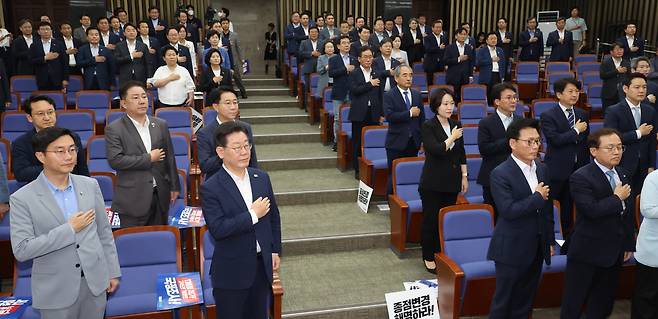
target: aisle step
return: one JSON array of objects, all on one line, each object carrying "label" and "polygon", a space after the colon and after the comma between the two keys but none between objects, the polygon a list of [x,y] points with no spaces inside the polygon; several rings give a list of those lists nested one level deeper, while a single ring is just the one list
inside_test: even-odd
[{"label": "aisle step", "polygon": [[285,96],[253,96],[246,99],[240,99],[240,109],[251,108],[281,108],[298,107],[299,105],[295,97]]}]

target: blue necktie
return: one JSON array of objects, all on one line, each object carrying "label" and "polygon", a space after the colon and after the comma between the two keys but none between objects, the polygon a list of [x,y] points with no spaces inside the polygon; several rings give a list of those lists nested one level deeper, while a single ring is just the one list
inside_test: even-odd
[{"label": "blue necktie", "polygon": [[614,178],[615,174],[616,173],[612,170],[610,170],[604,173],[608,176],[608,177],[610,185],[613,191],[614,191],[616,187],[616,183]]},{"label": "blue necktie", "polygon": [[405,103],[407,107],[407,109],[408,111],[411,107],[411,102],[408,95],[409,92],[407,91],[402,92],[404,93],[404,97]]}]

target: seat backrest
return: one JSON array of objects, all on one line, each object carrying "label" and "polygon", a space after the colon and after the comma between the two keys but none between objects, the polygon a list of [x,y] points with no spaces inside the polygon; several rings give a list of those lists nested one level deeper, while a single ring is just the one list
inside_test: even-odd
[{"label": "seat backrest", "polygon": [[600,63],[598,62],[584,62],[576,64],[576,68],[578,79],[582,79],[584,72],[599,72],[600,67]]},{"label": "seat backrest", "polygon": [[556,72],[566,72],[570,71],[571,67],[570,63],[568,62],[548,62],[546,66],[546,73],[549,74]]},{"label": "seat backrest", "polygon": [[458,114],[459,119],[462,121],[466,119],[481,119],[485,117],[487,109],[487,105],[477,102],[476,103],[470,102],[462,102],[464,103],[459,103]]},{"label": "seat backrest", "polygon": [[120,110],[113,109],[106,113],[106,125],[107,125],[120,118],[124,115],[125,115],[125,112]]},{"label": "seat backrest", "polygon": [[351,126],[351,122],[348,118],[350,109],[350,106],[346,106],[348,107],[342,107],[340,110],[340,116],[341,128],[344,132],[345,128],[345,124],[350,124],[350,128]]},{"label": "seat backrest", "polygon": [[590,134],[591,134],[604,127],[604,122],[600,120],[596,121],[592,120],[589,124]]},{"label": "seat backrest", "polygon": [[539,63],[537,62],[518,62],[516,65],[516,73],[517,75],[521,74],[528,75],[535,75],[533,74],[539,75]]},{"label": "seat backrest", "polygon": [[208,108],[204,108],[203,113],[203,122],[204,124],[209,123],[217,118],[217,111],[211,107],[206,107]]},{"label": "seat backrest", "polygon": [[439,232],[442,251],[452,259],[459,265],[470,262],[485,261],[490,240],[493,233],[493,211],[490,205],[475,204],[477,205],[463,205],[451,206],[441,209],[439,217]]},{"label": "seat backrest", "polygon": [[310,76],[310,88],[314,89],[317,88],[320,76],[316,73],[311,73]]},{"label": "seat backrest", "polygon": [[470,181],[474,181],[476,180],[479,173],[482,161],[482,157],[470,157],[466,159],[467,163],[467,167],[468,179]]},{"label": "seat backrest", "polygon": [[18,93],[22,101],[29,96],[33,92],[39,90],[37,85],[35,76],[31,75],[16,75],[11,77],[10,82],[10,91],[13,93]]},{"label": "seat backrest", "polygon": [[88,166],[90,172],[109,172],[113,173],[114,171],[110,166],[107,158],[106,143],[105,139],[103,135],[96,135],[89,138],[86,149]]},{"label": "seat backrest", "polygon": [[436,115],[431,109],[430,105],[428,104],[424,104],[424,111],[426,120],[428,120],[435,117]]},{"label": "seat backrest", "polygon": [[187,134],[191,139],[192,135],[192,113],[190,107],[167,107],[156,110],[155,116],[162,119],[166,121],[170,132],[179,132]]},{"label": "seat backrest", "polygon": [[385,144],[388,128],[379,126],[368,126],[363,128],[362,145],[362,152],[364,159],[370,159],[368,160],[386,158],[386,153]]},{"label": "seat backrest", "polygon": [[414,64],[413,62],[412,69],[413,73],[424,73],[423,63],[419,62],[415,62]]},{"label": "seat backrest", "polygon": [[332,87],[328,87],[324,89],[323,94],[323,100],[322,104],[325,111],[331,116],[333,116],[333,100],[331,99]]},{"label": "seat backrest", "polygon": [[176,164],[177,168],[182,170],[188,173],[190,165],[191,158],[190,145],[190,139],[186,134],[182,133],[177,133],[175,132],[170,134],[174,151],[174,155],[176,160]]},{"label": "seat backrest", "polygon": [[444,72],[435,72],[433,75],[433,85],[445,85],[446,83],[446,73]]},{"label": "seat backrest", "polygon": [[86,109],[99,110],[110,109],[111,101],[110,93],[107,91],[81,91],[76,94],[76,107],[79,109]]},{"label": "seat backrest", "polygon": [[554,100],[539,99],[532,101],[532,108],[533,114],[536,119],[539,119],[542,113],[550,109],[558,106],[558,102]]},{"label": "seat backrest", "polygon": [[575,64],[579,64],[585,62],[597,62],[597,56],[594,54],[579,54],[574,57],[574,62]]},{"label": "seat backrest", "polygon": [[413,86],[417,86],[422,91],[426,91],[427,89],[427,78],[425,73],[413,73],[412,78],[412,84]]},{"label": "seat backrest", "polygon": [[92,136],[95,135],[95,116],[92,110],[76,110],[72,111],[57,111],[57,125],[71,130],[77,133],[80,137],[82,141],[83,147],[86,147],[87,140]]},{"label": "seat backrest", "polygon": [[115,182],[115,178],[114,174],[105,172],[95,172],[91,173],[91,177],[95,179],[98,183],[100,187],[101,191],[106,207],[110,207],[112,203],[113,197],[113,191]]},{"label": "seat backrest", "polygon": [[393,164],[393,173],[392,177],[393,181],[393,193],[405,201],[408,202],[412,200],[419,200],[420,196],[418,192],[418,186],[424,163],[424,158],[404,158],[395,160]]},{"label": "seat backrest", "polygon": [[588,99],[591,98],[601,98],[602,96],[602,84],[600,83],[595,83],[587,86],[587,95]]},{"label": "seat backrest", "polygon": [[602,83],[602,81],[600,77],[600,72],[598,71],[586,71],[582,73],[582,78],[583,86],[586,88],[588,85],[598,83]]},{"label": "seat backrest", "polygon": [[463,128],[463,134],[464,144],[467,145],[477,145],[478,126],[466,126],[464,127]]},{"label": "seat backrest", "polygon": [[215,241],[208,229],[204,226],[201,230],[201,236],[199,253],[200,261],[201,284],[204,291],[204,297],[208,293],[212,293],[212,282],[210,272],[210,268],[214,252]]},{"label": "seat backrest", "polygon": [[562,230],[560,219],[561,213],[561,207],[559,207],[559,203],[553,205],[553,209],[554,227],[554,231],[555,239],[557,240],[561,240],[563,239]]},{"label": "seat backrest", "polygon": [[9,176],[10,174],[11,160],[10,143],[7,139],[3,138],[0,138],[0,154],[2,157],[2,164],[5,171],[6,176]]},{"label": "seat backrest", "polygon": [[27,297],[32,296],[31,287],[31,280],[32,260],[27,260],[29,261],[21,262],[15,261],[14,266],[14,280],[13,295],[18,296]]},{"label": "seat backrest", "polygon": [[474,102],[482,102],[487,104],[487,90],[485,85],[469,84],[470,85],[465,85],[461,87],[461,94],[462,102],[468,101],[469,102],[473,101]]},{"label": "seat backrest", "polygon": [[31,94],[34,95],[41,95],[50,97],[54,102],[55,104],[55,109],[58,110],[63,110],[66,108],[67,104],[67,100],[65,94],[61,91],[36,91]]},{"label": "seat backrest", "polygon": [[32,130],[33,126],[27,119],[26,114],[20,111],[7,111],[2,113],[1,118],[1,137],[5,138],[11,142],[12,142],[21,135],[28,131]]}]

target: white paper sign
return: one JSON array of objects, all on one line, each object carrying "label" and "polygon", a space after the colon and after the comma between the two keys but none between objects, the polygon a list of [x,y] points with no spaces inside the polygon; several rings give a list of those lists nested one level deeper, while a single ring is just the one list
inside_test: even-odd
[{"label": "white paper sign", "polygon": [[431,289],[417,289],[413,290],[390,293],[385,294],[389,319],[402,319],[406,318],[421,319],[439,319],[437,299],[432,297],[432,291],[436,290],[435,288]]},{"label": "white paper sign", "polygon": [[365,213],[367,213],[369,205],[373,191],[374,190],[362,181],[360,181],[359,186],[357,199],[357,203],[360,209]]},{"label": "white paper sign", "polygon": [[406,291],[412,290],[427,289],[431,289],[432,291],[432,298],[437,299],[438,297],[438,283],[437,279],[433,279],[431,280],[419,280],[411,282],[403,282],[404,287]]}]

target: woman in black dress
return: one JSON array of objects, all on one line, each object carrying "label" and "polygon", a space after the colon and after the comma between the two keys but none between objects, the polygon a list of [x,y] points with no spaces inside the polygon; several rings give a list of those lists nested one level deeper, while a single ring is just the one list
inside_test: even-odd
[{"label": "woman in black dress", "polygon": [[202,74],[200,84],[198,87],[198,91],[203,91],[207,96],[209,92],[216,88],[223,87],[233,89],[232,70],[226,68],[221,66],[222,62],[222,57],[220,51],[215,48],[210,48],[205,57],[205,62],[209,67],[204,70]]},{"label": "woman in black dress", "polygon": [[265,33],[266,46],[264,54],[265,66],[265,73],[268,74],[269,65],[272,60],[276,66],[277,54],[277,34],[274,30],[275,26],[273,23],[268,23],[269,31]]}]

